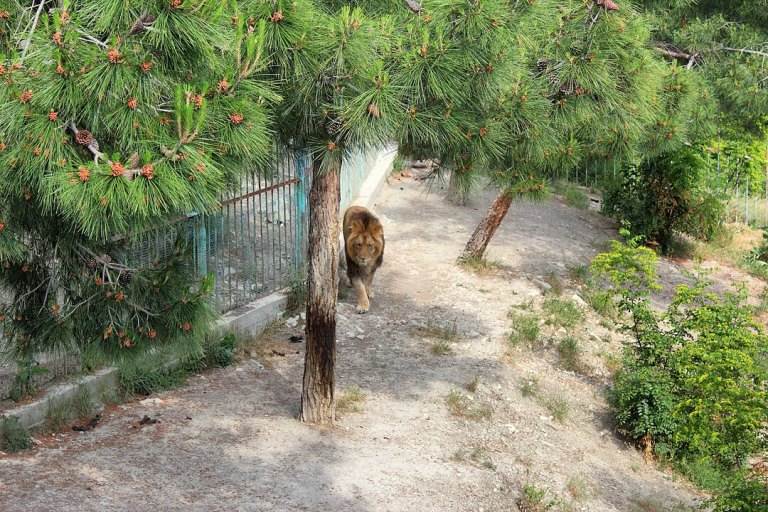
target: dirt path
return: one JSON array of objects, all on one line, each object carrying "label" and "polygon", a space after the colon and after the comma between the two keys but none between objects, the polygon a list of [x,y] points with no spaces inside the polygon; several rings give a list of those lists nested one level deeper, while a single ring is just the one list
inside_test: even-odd
[{"label": "dirt path", "polygon": [[[474,208],[451,205],[436,188],[428,195],[421,181],[411,178],[391,179],[375,208],[385,226],[387,249],[384,264],[374,283],[377,293],[369,314],[356,316],[351,293],[339,303],[338,358],[338,391],[357,385],[367,395],[358,412],[345,413],[331,432],[297,423],[303,361],[303,344],[290,344],[288,336],[301,333],[302,326],[280,328],[260,350],[271,355],[191,378],[190,386],[106,410],[99,426],[87,433],[66,432],[45,438],[43,444],[22,454],[0,457],[0,511],[142,511],[201,510],[413,512],[480,511],[515,511],[524,488],[541,490],[563,511],[691,510],[698,499],[689,488],[644,462],[642,456],[614,435],[605,399],[599,354],[618,349],[618,343],[593,320],[572,335],[582,337],[598,370],[593,379],[558,370],[552,363],[551,350],[540,353],[510,348],[505,341],[510,306],[541,299],[540,280],[557,275],[567,284],[568,268],[586,264],[615,232],[613,225],[595,214],[572,209],[555,200],[541,205],[516,204],[495,237],[488,256],[500,262],[499,270],[481,276],[457,268],[453,261],[493,197],[487,194]],[[432,353],[435,327],[457,332],[448,355],[439,356]],[[542,396],[558,400],[568,408],[563,422],[555,421]],[[451,414],[445,398],[466,396],[467,418]],[[538,382],[539,399],[521,394],[523,381]],[[161,423],[139,426],[143,415],[159,418]],[[466,388],[476,378],[479,384],[473,392]]]}]

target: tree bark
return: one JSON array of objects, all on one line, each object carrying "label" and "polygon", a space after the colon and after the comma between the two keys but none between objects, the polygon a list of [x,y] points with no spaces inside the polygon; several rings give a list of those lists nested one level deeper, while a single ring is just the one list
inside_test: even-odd
[{"label": "tree bark", "polygon": [[478,259],[482,258],[485,251],[490,240],[506,215],[510,207],[513,197],[507,190],[502,190],[492,204],[485,216],[477,227],[466,245],[462,254],[459,260],[465,260],[469,258],[474,258]]},{"label": "tree bark", "polygon": [[313,179],[309,201],[308,274],[308,294],[306,316],[306,351],[300,421],[321,424],[332,424],[335,420],[335,375],[334,371],[336,356],[336,305],[338,289],[339,235],[340,163],[325,171],[321,171],[320,160],[315,160],[312,165]]}]

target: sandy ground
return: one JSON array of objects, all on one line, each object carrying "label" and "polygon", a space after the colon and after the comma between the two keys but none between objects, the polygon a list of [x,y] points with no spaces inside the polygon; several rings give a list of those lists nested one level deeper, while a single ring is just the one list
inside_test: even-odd
[{"label": "sandy ground", "polygon": [[[469,207],[449,203],[436,183],[428,194],[424,182],[412,175],[390,179],[375,208],[385,226],[387,253],[373,284],[377,294],[367,315],[355,315],[352,293],[344,293],[338,307],[338,392],[357,385],[367,396],[356,410],[342,414],[333,430],[323,430],[297,422],[304,346],[289,342],[289,335],[302,334],[303,325],[279,327],[239,364],[193,377],[186,387],[106,409],[98,426],[90,432],[47,434],[33,450],[0,457],[0,509],[4,511],[169,511],[176,510],[421,512],[474,511],[516,511],[525,487],[543,492],[555,510],[607,512],[693,510],[701,498],[685,483],[645,462],[641,454],[615,434],[605,396],[607,388],[606,354],[618,352],[621,342],[594,318],[569,332],[551,332],[547,336],[573,335],[581,341],[595,372],[589,377],[558,369],[552,344],[537,351],[510,347],[505,338],[511,326],[507,313],[511,306],[542,301],[542,281],[559,276],[570,298],[569,268],[586,264],[615,234],[615,225],[593,212],[574,209],[555,199],[541,205],[515,204],[491,244],[487,257],[500,263],[495,270],[479,274],[458,268],[453,262],[494,196],[489,193]],[[434,355],[435,330],[456,331],[448,355]],[[464,395],[470,413],[463,417],[450,413],[446,397]],[[568,409],[563,421],[557,421],[546,405],[556,399]],[[536,396],[522,396],[522,382],[538,382]],[[144,415],[161,420],[158,424],[138,425]]]}]

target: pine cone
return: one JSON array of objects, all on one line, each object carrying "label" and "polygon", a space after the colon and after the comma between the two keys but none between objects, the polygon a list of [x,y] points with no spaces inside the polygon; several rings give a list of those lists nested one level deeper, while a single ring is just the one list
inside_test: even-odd
[{"label": "pine cone", "polygon": [[370,115],[375,118],[379,118],[381,116],[380,111],[378,107],[375,103],[372,103],[368,105],[367,110]]},{"label": "pine cone", "polygon": [[537,61],[536,66],[538,71],[543,73],[547,68],[549,65],[549,61],[545,59],[541,59]]},{"label": "pine cone", "polygon": [[619,5],[617,4],[612,0],[595,0],[597,5],[601,5],[602,6],[608,11],[616,11],[620,9]]},{"label": "pine cone", "polygon": [[406,3],[410,10],[414,12],[414,13],[418,13],[421,11],[421,7],[419,3],[418,3],[413,0],[405,0]]},{"label": "pine cone", "polygon": [[85,264],[87,268],[92,269],[96,267],[97,263],[96,259],[92,257],[91,257],[87,259],[86,260]]},{"label": "pine cone", "polygon": [[148,27],[152,25],[156,18],[155,16],[145,14],[134,21],[131,27],[129,34],[130,35],[140,32]]},{"label": "pine cone", "polygon": [[324,122],[324,127],[326,131],[329,135],[334,135],[340,131],[342,126],[342,123],[336,119],[330,116],[327,116]]},{"label": "pine cone", "polygon": [[75,137],[75,142],[80,145],[87,146],[91,144],[94,140],[93,134],[87,130],[79,130]]},{"label": "pine cone", "polygon": [[119,274],[118,280],[120,284],[124,286],[128,286],[131,283],[132,279],[132,272],[128,271],[124,271]]}]

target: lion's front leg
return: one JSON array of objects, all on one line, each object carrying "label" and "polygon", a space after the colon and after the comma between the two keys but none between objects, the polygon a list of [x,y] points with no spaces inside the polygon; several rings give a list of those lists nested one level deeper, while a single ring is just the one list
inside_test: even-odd
[{"label": "lion's front leg", "polygon": [[356,276],[351,279],[352,284],[356,291],[357,299],[357,305],[356,309],[357,313],[361,314],[365,313],[369,310],[370,306],[366,289],[366,285],[364,284],[362,280],[359,276]]},{"label": "lion's front leg", "polygon": [[365,276],[364,279],[366,294],[369,299],[374,298],[374,293],[372,289],[373,272],[371,272],[371,273]]}]

